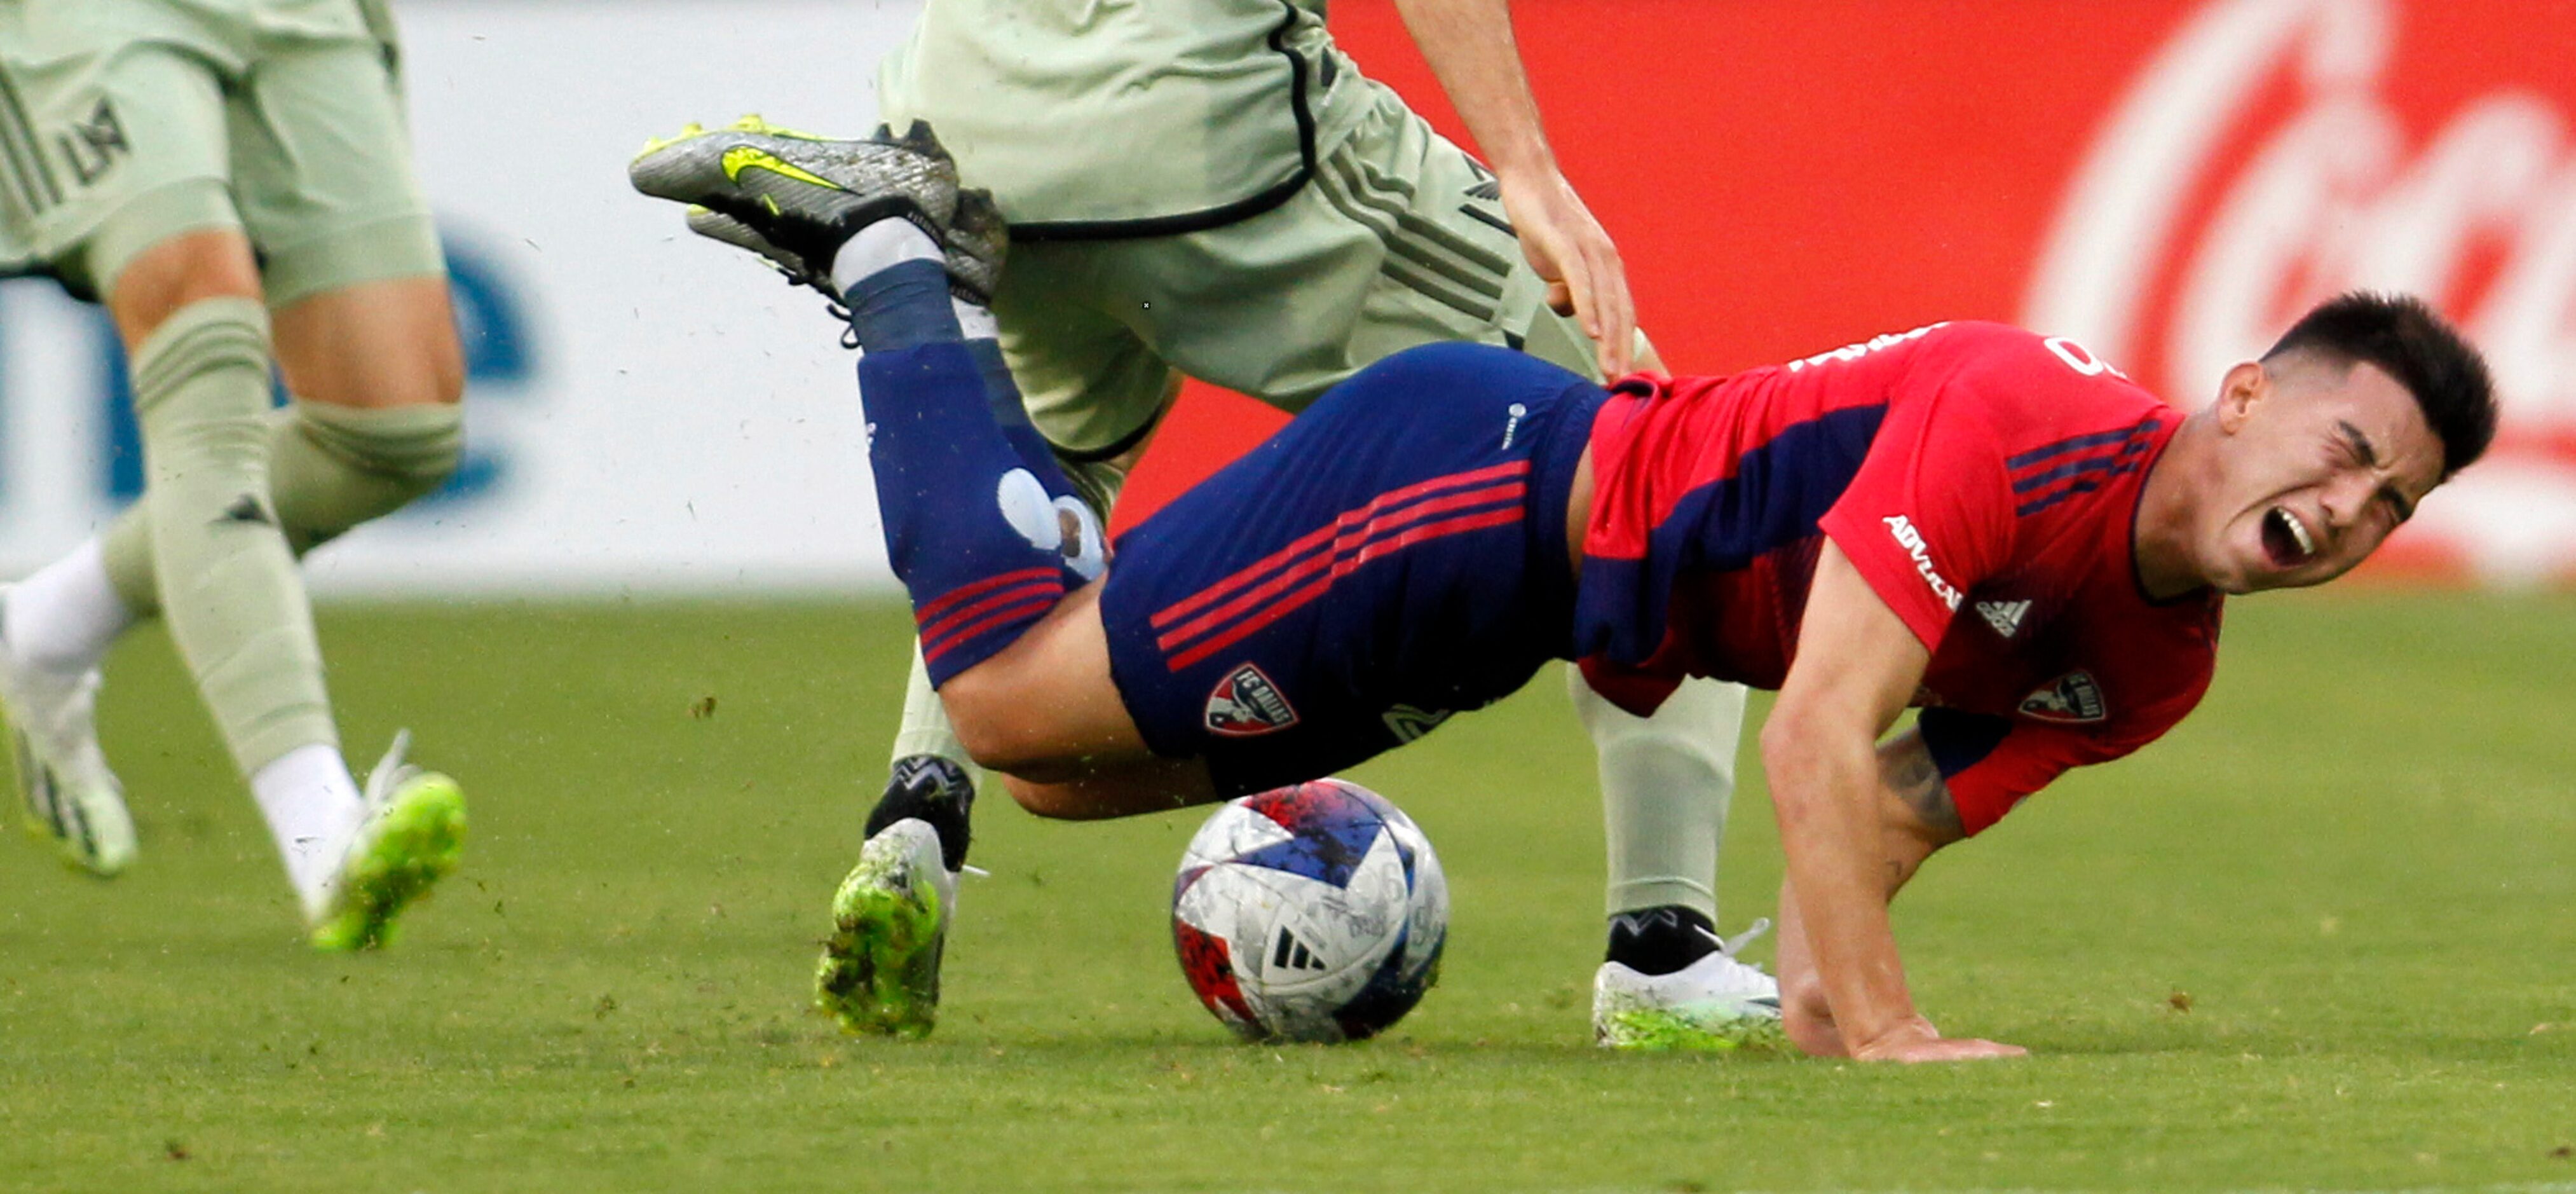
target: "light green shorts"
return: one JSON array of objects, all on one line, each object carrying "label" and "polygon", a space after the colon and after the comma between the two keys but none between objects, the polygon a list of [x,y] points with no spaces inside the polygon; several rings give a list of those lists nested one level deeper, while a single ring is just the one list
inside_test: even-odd
[{"label": "light green shorts", "polygon": [[428,205],[411,165],[389,26],[358,0],[298,0],[271,12],[256,2],[238,12],[161,0],[21,0],[0,6],[0,257],[50,269],[76,288],[103,293],[136,255],[177,233],[213,228],[241,228],[260,254],[268,303],[278,308],[310,295],[369,280],[440,274],[444,267]]},{"label": "light green shorts", "polygon": [[1294,414],[1359,368],[1401,349],[1435,341],[1474,341],[1517,346],[1587,376],[1598,374],[1592,347],[1571,321],[1546,309],[1543,286],[1509,230],[1491,174],[1404,106],[1392,91],[1369,83],[1376,93],[1352,134],[1322,155],[1312,180],[1279,208],[1214,229],[1153,238],[1014,243],[995,301],[1005,351],[1038,428],[1076,465],[1108,460],[1141,443],[1168,405],[1184,374],[1232,389]]}]

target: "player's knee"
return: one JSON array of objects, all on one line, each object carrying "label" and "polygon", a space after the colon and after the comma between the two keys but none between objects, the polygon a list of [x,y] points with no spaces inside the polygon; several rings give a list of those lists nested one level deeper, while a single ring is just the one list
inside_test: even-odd
[{"label": "player's knee", "polygon": [[1042,782],[1054,779],[1070,762],[1051,740],[1042,722],[1018,695],[1026,691],[993,659],[951,677],[937,691],[959,742],[978,766],[1004,775]]},{"label": "player's knee", "polygon": [[1051,819],[1085,819],[1086,808],[1075,800],[1070,789],[1064,785],[1039,782],[1004,773],[1004,785],[1015,801],[1026,811],[1034,815]]},{"label": "player's knee", "polygon": [[[98,263],[115,274],[102,282],[109,309],[129,348],[137,348],[172,318],[193,305],[212,299],[259,299],[263,293],[258,268],[247,238],[237,229],[217,228],[187,231],[158,240],[123,261]],[[113,219],[96,239],[111,242],[116,226]]]},{"label": "player's knee", "polygon": [[[1034,735],[980,722],[970,731],[969,721],[952,716],[960,741],[975,764],[987,770],[1017,780],[1038,784],[1054,784],[1079,774],[1083,760]],[[1036,806],[1030,806],[1033,812],[1052,816]]]},{"label": "player's knee", "polygon": [[459,402],[468,374],[445,276],[396,277],[337,286],[288,301],[276,311],[278,351],[289,384],[299,396],[345,406],[378,409]]},{"label": "player's knee", "polygon": [[463,460],[466,446],[462,406],[451,402],[434,402],[368,409],[300,399],[291,405],[294,431],[317,450],[359,474],[379,479],[392,489],[397,504],[434,490],[455,472]]}]

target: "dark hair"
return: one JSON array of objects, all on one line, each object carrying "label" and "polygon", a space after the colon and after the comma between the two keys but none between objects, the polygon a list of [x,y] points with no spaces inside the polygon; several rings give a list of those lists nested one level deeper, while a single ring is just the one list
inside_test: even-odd
[{"label": "dark hair", "polygon": [[2410,392],[2444,447],[2444,478],[2470,465],[2484,453],[2496,433],[2498,414],[2489,370],[2479,351],[2422,300],[2410,295],[2351,291],[2318,306],[2301,318],[2262,358],[2267,362],[2293,352],[2310,352],[2348,365],[2366,362],[2381,368]]}]

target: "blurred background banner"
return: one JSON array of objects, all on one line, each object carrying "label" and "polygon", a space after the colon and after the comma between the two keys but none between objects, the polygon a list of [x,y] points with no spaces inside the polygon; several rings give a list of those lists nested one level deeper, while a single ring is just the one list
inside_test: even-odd
[{"label": "blurred background banner", "polygon": [[[1522,0],[1515,12],[1549,128],[1570,176],[1622,246],[1646,325],[1674,372],[1722,372],[1784,360],[1941,319],[1992,318],[2072,337],[2181,407],[2205,403],[2228,364],[2255,356],[2311,303],[2353,286],[2411,290],[2437,303],[2486,348],[2503,388],[2505,431],[2488,461],[2433,498],[2373,565],[2379,574],[2516,584],[2576,578],[2576,70],[2576,5],[2480,0],[1986,0],[1970,5],[1853,0]],[[1130,518],[1196,474],[1190,466],[1242,443],[1243,406],[1197,394],[1127,498]],[[1345,48],[1460,136],[1389,5],[1338,2],[1332,12]]]},{"label": "blurred background banner", "polygon": [[[816,293],[791,289],[758,264],[687,234],[678,208],[633,194],[623,172],[648,137],[756,111],[795,127],[863,131],[874,120],[873,63],[907,28],[915,7],[822,0],[629,4],[516,0],[410,0],[397,4],[417,157],[449,250],[469,363],[469,460],[457,485],[316,554],[311,565],[317,593],[610,597],[626,594],[755,595],[891,589],[868,479],[852,363]],[[141,471],[111,338],[95,312],[64,300],[49,282],[0,287],[0,576],[19,574],[78,540],[140,488]]]},{"label": "blurred background banner", "polygon": [[[1788,359],[1940,319],[1997,318],[2072,337],[2179,405],[2196,407],[2311,302],[2355,285],[2415,290],[2458,319],[2488,351],[2504,388],[2507,428],[2491,460],[2431,500],[2374,567],[2380,574],[2517,584],[2576,579],[2576,71],[2576,6],[2480,0],[1989,0],[1973,5],[1844,0],[1519,0],[1519,37],[1566,169],[1624,248],[1645,322],[1674,371],[1709,374]],[[472,360],[473,462],[446,498],[360,532],[315,561],[322,592],[539,595],[758,594],[887,588],[850,367],[818,300],[681,231],[677,213],[628,192],[622,165],[647,136],[748,111],[829,133],[874,123],[873,66],[915,8],[899,2],[413,0],[401,6],[420,160],[449,239]],[[0,566],[14,575],[76,541],[140,486],[112,345],[93,315],[33,282],[0,287]],[[1239,398],[1194,388],[1129,491],[1125,522],[1275,427],[1278,416]],[[1335,0],[1332,21],[1346,49],[1454,136],[1464,136],[1386,0]]]}]

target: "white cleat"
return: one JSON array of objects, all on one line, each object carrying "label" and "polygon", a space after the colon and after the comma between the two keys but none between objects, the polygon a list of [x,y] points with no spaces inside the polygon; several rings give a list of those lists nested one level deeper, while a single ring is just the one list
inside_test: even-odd
[{"label": "white cleat", "polygon": [[[102,674],[95,667],[70,675],[26,663],[4,642],[0,642],[0,693],[12,734],[18,785],[32,834],[51,841],[70,863],[99,877],[114,876],[131,864],[136,852],[136,836],[121,786],[99,747],[93,715]],[[0,585],[0,606],[5,604],[9,587]]]},{"label": "white cleat", "polygon": [[1771,926],[1765,918],[1733,939],[1715,939],[1718,948],[1682,970],[1662,975],[1645,975],[1620,962],[1605,962],[1596,974],[1593,1019],[1596,1041],[1604,1047],[1629,1049],[1729,1051],[1747,1047],[1778,1048],[1784,1045],[1777,980],[1758,967],[1738,961],[1733,955]]}]

